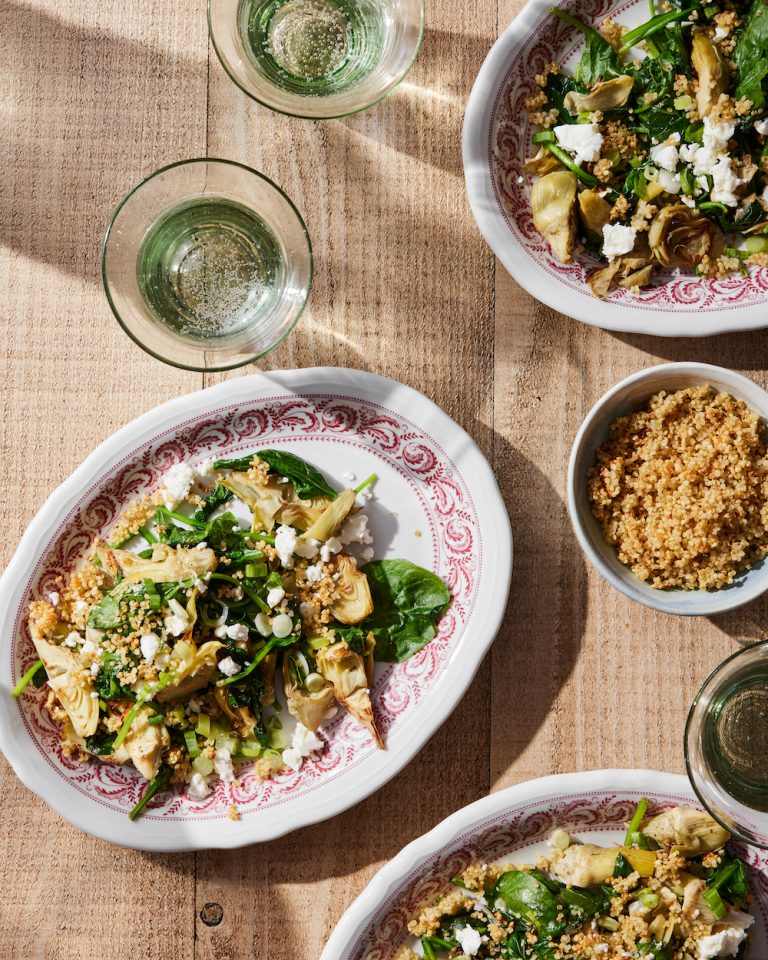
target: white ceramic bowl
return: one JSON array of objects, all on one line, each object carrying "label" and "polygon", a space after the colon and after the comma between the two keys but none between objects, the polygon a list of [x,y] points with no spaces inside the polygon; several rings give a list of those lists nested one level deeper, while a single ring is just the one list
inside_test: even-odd
[{"label": "white ceramic bowl", "polygon": [[[426,902],[451,889],[451,879],[472,863],[497,861],[532,864],[547,848],[546,841],[557,828],[564,828],[581,839],[605,846],[621,842],[635,805],[645,795],[656,809],[680,804],[700,808],[686,777],[646,770],[599,770],[557,775],[525,782],[490,795],[456,812],[431,831],[408,845],[378,872],[367,887],[342,916],[319,960],[394,960],[401,944],[408,941],[407,923]],[[768,852],[736,843],[735,850],[749,865],[754,899],[750,909],[756,918],[746,960],[764,960],[768,955]]]},{"label": "white ceramic bowl", "polygon": [[676,614],[709,616],[729,610],[753,600],[768,589],[768,564],[764,561],[755,565],[730,586],[716,591],[657,590],[639,579],[618,559],[615,549],[606,542],[599,524],[593,516],[587,498],[587,471],[595,463],[595,452],[608,438],[609,425],[618,417],[637,409],[653,394],[661,390],[674,391],[689,386],[706,384],[742,400],[764,419],[768,419],[768,392],[746,377],[721,367],[702,363],[682,362],[658,365],[631,375],[614,386],[595,404],[583,422],[574,441],[570,458],[567,481],[568,506],[575,533],[584,552],[604,578],[626,596],[659,611]]},{"label": "white ceramic bowl", "polygon": [[[749,277],[733,276],[723,280],[702,280],[690,274],[658,273],[653,285],[636,297],[621,288],[604,301],[592,296],[587,284],[588,275],[599,263],[596,256],[583,256],[571,264],[560,264],[533,225],[529,199],[531,182],[522,169],[525,158],[530,155],[532,130],[523,101],[538,89],[534,78],[553,59],[572,74],[584,45],[581,33],[550,14],[551,0],[531,0],[494,45],[479,73],[467,105],[463,135],[463,159],[469,201],[480,230],[499,260],[521,286],[543,303],[582,322],[612,330],[668,336],[702,336],[768,326],[768,268],[752,268]],[[648,19],[648,0],[564,0],[559,4],[589,23],[598,23],[609,16],[630,27]]]},{"label": "white ceramic bowl", "polygon": [[[497,632],[505,610],[512,565],[512,543],[508,515],[489,464],[469,436],[431,401],[406,385],[362,371],[320,368],[239,377],[163,404],[112,434],[49,498],[27,530],[0,583],[0,747],[20,779],[75,826],[105,840],[145,850],[174,850],[231,847],[267,840],[342,812],[384,784],[408,763],[459,702]],[[132,824],[127,815],[146,787],[133,767],[77,762],[64,755],[58,730],[44,706],[46,690],[31,687],[16,701],[8,693],[36,657],[27,626],[27,603],[55,589],[57,574],[74,568],[95,537],[107,533],[125,504],[163,485],[163,474],[174,464],[237,455],[274,445],[309,460],[341,487],[345,471],[378,476],[374,498],[366,507],[377,557],[405,557],[441,575],[449,585],[453,600],[433,641],[403,664],[378,664],[371,696],[387,749],[379,751],[369,734],[343,710],[320,729],[323,747],[296,772],[286,770],[264,783],[246,764],[234,783],[221,783],[202,801],[177,788],[152,800],[141,818]],[[236,804],[241,818],[234,823],[227,815],[231,803]],[[293,723],[284,710],[283,724]]]}]

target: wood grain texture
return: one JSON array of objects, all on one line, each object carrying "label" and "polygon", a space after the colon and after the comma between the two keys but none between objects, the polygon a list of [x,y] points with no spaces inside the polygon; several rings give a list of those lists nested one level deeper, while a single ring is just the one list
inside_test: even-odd
[{"label": "wood grain texture", "polygon": [[[0,194],[0,271],[3,369],[0,475],[3,562],[43,499],[100,440],[158,402],[222,378],[178,372],[147,357],[118,330],[101,293],[98,246],[114,204],[143,176],[168,161],[207,154],[246,162],[276,180],[298,204],[312,235],[317,270],[311,305],[295,333],[261,368],[327,365],[358,367],[397,378],[427,393],[470,432],[493,462],[514,524],[515,572],[506,625],[460,707],[411,765],[386,787],[346,815],[269,844],[233,852],[158,857],[114,848],[78,834],[24,788],[0,760],[0,855],[6,887],[0,902],[0,956],[4,958],[157,958],[315,960],[338,917],[383,862],[455,809],[497,788],[547,773],[610,766],[644,766],[681,771],[681,735],[687,704],[704,674],[739,644],[762,635],[768,600],[713,620],[684,620],[652,614],[607,588],[579,554],[563,502],[566,465],[572,437],[592,402],[616,379],[663,358],[708,360],[746,371],[764,384],[768,335],[754,334],[688,342],[613,335],[565,319],[532,300],[494,262],[472,220],[463,189],[460,142],[464,102],[486,51],[520,7],[518,0],[433,0],[423,50],[412,74],[396,93],[373,111],[341,121],[313,122],[280,117],[249,101],[226,77],[207,44],[204,0],[154,4],[141,0],[102,1],[4,0],[0,10],[0,154],[5,183]],[[221,903],[225,917],[216,928],[202,925],[198,913],[207,902]]]}]

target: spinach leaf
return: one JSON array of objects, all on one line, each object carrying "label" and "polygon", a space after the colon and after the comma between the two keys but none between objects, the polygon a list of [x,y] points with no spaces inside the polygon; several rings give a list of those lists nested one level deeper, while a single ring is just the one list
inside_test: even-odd
[{"label": "spinach leaf", "polygon": [[258,452],[258,457],[269,465],[270,470],[288,478],[292,483],[297,496],[301,499],[310,499],[318,497],[329,497],[336,500],[337,493],[328,483],[320,472],[300,458],[286,451],[267,449]]},{"label": "spinach leaf", "polygon": [[205,498],[203,506],[196,511],[193,517],[194,521],[207,522],[217,507],[227,502],[234,496],[233,492],[220,484],[217,484],[212,492]]},{"label": "spinach leaf", "polygon": [[271,471],[287,477],[292,483],[299,499],[309,499],[317,497],[329,497],[334,500],[338,494],[328,483],[320,472],[302,459],[286,451],[266,449],[239,458],[216,460],[213,466],[218,469],[248,470],[255,455],[267,463]]},{"label": "spinach leaf", "polygon": [[530,927],[534,928],[540,937],[549,938],[558,937],[571,928],[578,926],[608,907],[611,897],[610,888],[597,888],[582,890],[569,889],[537,870],[525,871],[512,870],[503,873],[497,882],[495,892],[496,901],[501,900],[510,914],[518,916]]},{"label": "spinach leaf", "polygon": [[109,733],[96,733],[85,738],[86,749],[91,753],[98,756],[107,755],[113,752],[116,732]]},{"label": "spinach leaf", "polygon": [[135,699],[135,694],[122,686],[117,678],[118,674],[124,672],[127,668],[125,661],[117,654],[111,651],[104,651],[101,656],[101,668],[95,679],[95,687],[100,698],[105,700],[126,699]]},{"label": "spinach leaf", "polygon": [[716,889],[724,899],[738,909],[743,909],[746,904],[749,891],[749,881],[745,864],[741,859],[729,856],[724,856],[721,862],[707,879],[706,883],[709,888]]},{"label": "spinach leaf", "polygon": [[578,117],[571,114],[564,104],[564,99],[569,92],[580,90],[580,86],[570,77],[563,74],[549,74],[544,89],[547,99],[548,105],[558,110],[558,119],[561,124],[572,124],[578,122]]},{"label": "spinach leaf", "polygon": [[752,101],[754,110],[762,109],[765,103],[764,81],[768,73],[768,6],[765,0],[753,0],[745,25],[736,42],[733,57],[736,64],[738,80],[734,96],[737,100],[743,98]]},{"label": "spinach leaf", "polygon": [[409,658],[433,639],[436,633],[436,622],[450,602],[450,594],[446,585],[438,576],[406,560],[395,559],[370,562],[363,570],[368,579],[375,611],[357,626],[365,635],[371,630],[376,638],[375,656],[378,661],[399,662]]},{"label": "spinach leaf", "polygon": [[167,531],[166,542],[172,546],[192,546],[205,542],[218,549],[229,549],[240,545],[240,536],[233,529],[237,524],[237,520],[231,512],[226,512],[208,523],[204,528],[186,529],[174,525]]},{"label": "spinach leaf", "polygon": [[585,47],[576,70],[576,79],[585,84],[593,84],[599,81],[614,78],[624,74],[624,69],[616,52],[610,44],[596,31],[592,30],[585,35]]},{"label": "spinach leaf", "polygon": [[699,205],[699,211],[712,220],[726,233],[737,233],[766,220],[766,213],[758,201],[753,201],[742,214],[737,221],[731,217],[731,210],[723,204],[708,202]]},{"label": "spinach leaf", "polygon": [[672,960],[678,950],[673,944],[665,945],[659,942],[650,941],[636,944],[635,950],[638,957],[648,957],[648,960]]},{"label": "spinach leaf", "polygon": [[642,61],[628,65],[627,73],[634,76],[635,81],[634,92],[640,95],[647,92],[656,93],[660,98],[674,96],[674,83],[675,71],[668,65],[656,58],[646,56]]},{"label": "spinach leaf", "polygon": [[614,867],[613,877],[628,877],[633,871],[633,867],[621,852],[617,855]]},{"label": "spinach leaf", "polygon": [[347,626],[334,622],[330,626],[339,637],[344,640],[348,648],[360,655],[364,655],[365,649],[365,643],[368,631],[360,626]]},{"label": "spinach leaf", "polygon": [[507,960],[556,960],[555,948],[550,944],[540,941],[530,945],[527,939],[526,934],[523,930],[514,932],[505,942],[503,957]]},{"label": "spinach leaf", "polygon": [[100,630],[110,630],[118,628],[124,621],[125,617],[120,605],[120,596],[113,593],[107,593],[100,601],[91,608],[87,622],[88,626]]},{"label": "spinach leaf", "polygon": [[683,138],[688,126],[688,120],[684,113],[674,110],[654,107],[640,117],[642,127],[651,138],[661,143],[667,139],[671,134],[676,132]]}]

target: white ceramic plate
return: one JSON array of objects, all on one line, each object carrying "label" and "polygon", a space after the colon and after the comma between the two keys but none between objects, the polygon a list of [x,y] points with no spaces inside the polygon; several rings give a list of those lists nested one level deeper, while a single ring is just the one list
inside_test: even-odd
[{"label": "white ceramic plate", "polygon": [[[467,104],[463,135],[464,170],[470,204],[482,234],[505,268],[528,292],[548,306],[583,322],[611,330],[669,336],[701,336],[768,326],[768,268],[752,268],[748,279],[738,275],[722,280],[702,280],[690,274],[658,273],[653,285],[637,297],[620,288],[604,301],[592,296],[587,284],[588,274],[599,264],[598,258],[582,255],[573,264],[560,264],[533,225],[530,204],[530,180],[523,171],[524,159],[530,155],[532,130],[523,101],[538,89],[534,78],[553,59],[572,74],[584,46],[581,33],[550,14],[551,0],[531,0],[494,45],[481,69]],[[592,26],[609,16],[630,27],[649,19],[647,0],[580,0],[578,4],[566,1],[559,4]]]},{"label": "white ceramic plate", "polygon": [[[645,795],[655,808],[679,805],[699,806],[685,777],[643,770],[603,770],[553,776],[526,782],[499,792],[459,810],[428,833],[407,846],[379,872],[341,918],[319,960],[392,960],[401,944],[408,942],[407,921],[417,914],[420,906],[450,889],[450,880],[473,862],[512,861],[518,864],[532,863],[545,849],[547,838],[560,826],[582,839],[605,845],[620,842],[637,801]],[[755,900],[751,908],[756,917],[747,960],[763,960],[768,954],[768,852],[735,844],[735,849],[749,864]]]},{"label": "white ceramic plate", "polygon": [[[116,432],[51,496],[31,524],[0,583],[0,746],[21,780],[75,826],[106,840],[142,849],[175,850],[236,846],[269,839],[337,814],[364,798],[394,776],[417,752],[453,710],[472,679],[500,625],[509,589],[512,544],[508,516],[488,463],[468,435],[422,394],[393,381],[358,371],[320,368],[243,377],[166,403]],[[24,613],[28,601],[52,589],[56,575],[76,564],[95,536],[109,529],[125,503],[162,485],[162,475],[173,463],[248,452],[261,446],[284,447],[312,462],[341,488],[343,473],[379,474],[375,498],[367,508],[378,558],[402,556],[433,570],[447,580],[454,598],[434,641],[403,665],[379,665],[373,691],[374,708],[388,748],[379,752],[368,734],[346,714],[340,714],[323,729],[324,748],[317,759],[263,783],[246,771],[236,784],[220,784],[211,796],[197,803],[181,793],[166,794],[134,824],[126,816],[143,791],[144,782],[133,768],[75,763],[63,756],[57,731],[43,707],[45,690],[29,689],[17,703],[8,695],[23,670],[35,659]],[[235,823],[226,816],[230,803],[236,803],[241,819]]]}]

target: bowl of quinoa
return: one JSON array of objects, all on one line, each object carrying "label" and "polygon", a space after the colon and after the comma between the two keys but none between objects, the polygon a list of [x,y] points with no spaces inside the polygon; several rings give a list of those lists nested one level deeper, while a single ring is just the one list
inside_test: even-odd
[{"label": "bowl of quinoa", "polygon": [[768,393],[751,380],[727,369],[700,363],[671,363],[650,368],[622,380],[598,401],[587,416],[574,441],[568,475],[569,509],[577,538],[592,563],[609,582],[627,596],[660,611],[688,615],[711,615],[747,603],[768,589],[768,436]]}]

